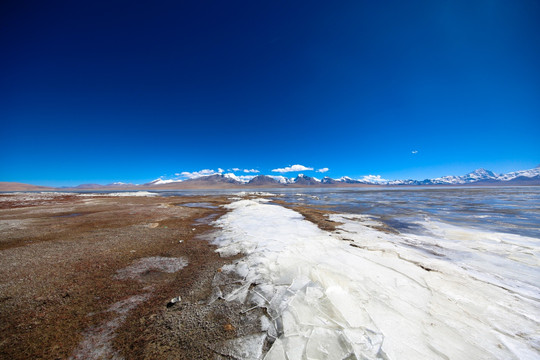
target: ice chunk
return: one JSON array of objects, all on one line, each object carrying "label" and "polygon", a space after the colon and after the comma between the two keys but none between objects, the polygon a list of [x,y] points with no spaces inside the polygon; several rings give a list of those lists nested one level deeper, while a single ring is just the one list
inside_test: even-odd
[{"label": "ice chunk", "polygon": [[249,282],[245,284],[237,287],[224,296],[225,301],[237,301],[241,303],[245,303],[246,298],[248,294],[248,291],[250,286]]},{"label": "ice chunk", "polygon": [[333,360],[331,359],[341,360],[351,353],[351,350],[346,341],[343,337],[340,331],[322,328],[314,328],[314,329],[306,345],[306,359],[326,359]]},{"label": "ice chunk", "polygon": [[285,349],[283,348],[283,344],[281,340],[282,339],[276,339],[269,351],[265,354],[264,360],[288,360],[286,355],[285,354]]},{"label": "ice chunk", "polygon": [[262,356],[262,351],[266,338],[266,334],[262,333],[263,334],[253,334],[230,340],[228,340],[218,345],[213,349],[223,355],[231,357],[235,359],[244,360],[260,359]]},{"label": "ice chunk", "polygon": [[288,336],[283,339],[283,346],[288,359],[300,359],[304,358],[305,354],[306,345],[309,338],[302,336],[297,336],[291,335],[293,336]]},{"label": "ice chunk", "polygon": [[364,328],[374,328],[374,325],[368,313],[363,306],[361,302],[355,301],[355,298],[350,296],[350,293],[339,287],[335,286],[331,286],[326,291],[326,295],[333,306],[340,314],[350,327],[355,328],[361,327]]},{"label": "ice chunk", "polygon": [[376,359],[380,353],[381,348],[384,338],[382,334],[374,332],[368,329],[355,328],[353,329],[344,329],[343,332],[346,340],[351,346],[355,355],[359,358],[372,359]]},{"label": "ice chunk", "polygon": [[261,321],[261,330],[267,333],[270,338],[273,339],[277,339],[278,337],[277,329],[276,328],[275,323],[271,321],[268,317],[263,315],[260,319]]}]

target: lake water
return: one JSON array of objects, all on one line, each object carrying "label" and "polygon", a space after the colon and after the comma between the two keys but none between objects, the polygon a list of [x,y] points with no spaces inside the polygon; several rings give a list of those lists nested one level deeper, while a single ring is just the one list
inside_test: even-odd
[{"label": "lake water", "polygon": [[374,216],[400,232],[415,232],[423,230],[417,225],[420,220],[432,219],[458,225],[463,225],[491,231],[503,232],[540,238],[540,187],[417,187],[395,188],[333,188],[296,188],[258,189],[242,191],[234,190],[199,190],[163,191],[158,193],[163,196],[180,195],[184,196],[205,195],[230,195],[261,192],[274,194],[280,199],[288,202],[328,208],[333,211]]}]

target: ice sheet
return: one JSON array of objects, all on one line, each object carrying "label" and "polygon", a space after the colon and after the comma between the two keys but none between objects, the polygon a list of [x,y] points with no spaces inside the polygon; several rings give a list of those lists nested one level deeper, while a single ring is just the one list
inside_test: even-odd
[{"label": "ice sheet", "polygon": [[[360,217],[337,216],[344,225],[334,233],[325,232],[293,210],[259,201],[241,200],[227,206],[231,211],[215,222],[222,230],[214,240],[221,255],[246,254],[226,271],[237,273],[238,283],[223,291],[222,298],[243,302],[248,306],[261,306],[267,309],[268,318],[260,323],[271,339],[278,337],[266,355],[266,359],[375,358],[402,359],[537,359],[540,354],[540,293],[537,286],[538,274],[533,265],[524,273],[526,288],[509,286],[514,280],[505,278],[512,270],[504,269],[490,277],[479,275],[509,264],[503,262],[480,268],[477,263],[493,259],[472,256],[453,259],[446,254],[462,253],[445,244],[453,244],[452,235],[439,242],[435,236],[428,238],[384,233],[361,221],[374,221]],[[483,251],[472,246],[468,252]],[[500,278],[501,285],[493,278]],[[497,247],[496,241],[489,246]]]}]

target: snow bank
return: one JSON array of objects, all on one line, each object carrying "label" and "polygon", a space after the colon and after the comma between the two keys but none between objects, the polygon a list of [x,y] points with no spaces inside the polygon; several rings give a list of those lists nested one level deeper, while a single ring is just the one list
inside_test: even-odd
[{"label": "snow bank", "polygon": [[78,195],[81,196],[86,197],[90,196],[92,197],[99,196],[125,197],[136,196],[159,196],[159,194],[157,193],[145,191],[137,191],[133,192],[126,192],[104,193],[82,193]]},{"label": "snow bank", "polygon": [[240,192],[239,192],[232,194],[239,197],[250,196],[262,196],[267,197],[274,196],[272,197],[280,196],[284,196],[281,194],[277,194],[268,192],[260,191],[242,191]]},{"label": "snow bank", "polygon": [[[267,308],[268,317],[261,318],[261,326],[273,344],[264,359],[314,359],[377,358],[400,359],[481,359],[538,358],[540,347],[540,311],[539,292],[518,293],[482,279],[437,252],[437,244],[410,246],[416,239],[384,233],[373,228],[372,220],[353,216],[340,218],[344,223],[342,230],[334,233],[325,232],[293,210],[259,201],[243,200],[226,205],[231,211],[215,222],[222,230],[215,240],[221,254],[227,256],[242,253],[246,256],[227,267],[217,276],[215,297],[221,297],[228,301],[239,301],[249,307],[256,306]],[[237,283],[220,282],[219,276],[236,276]]]}]

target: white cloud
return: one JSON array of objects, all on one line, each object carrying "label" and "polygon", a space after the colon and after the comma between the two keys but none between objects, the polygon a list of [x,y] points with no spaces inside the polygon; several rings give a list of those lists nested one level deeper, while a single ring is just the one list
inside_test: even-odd
[{"label": "white cloud", "polygon": [[372,183],[386,183],[389,181],[379,176],[381,175],[367,175],[362,178],[358,179],[361,181]]},{"label": "white cloud", "polygon": [[225,172],[224,171],[222,168],[218,168],[218,172],[221,173]]},{"label": "white cloud", "polygon": [[181,172],[179,176],[181,176],[188,179],[192,179],[199,178],[199,177],[213,175],[221,173],[216,171],[212,169],[203,169],[203,170],[192,172]]},{"label": "white cloud", "polygon": [[239,175],[239,176],[232,173],[226,173],[224,176],[228,178],[235,179],[233,180],[239,181],[245,183],[254,178],[256,176],[254,175]]},{"label": "white cloud", "polygon": [[411,152],[412,154],[416,154],[419,152],[416,150],[412,150]]},{"label": "white cloud", "polygon": [[236,172],[253,173],[258,173],[261,171],[254,169],[243,169],[235,167],[236,168],[228,169],[227,171],[232,172]]},{"label": "white cloud", "polygon": [[325,168],[318,169],[317,172],[321,173],[325,173],[325,172],[329,171],[329,168],[325,167]]},{"label": "white cloud", "polygon": [[312,168],[297,164],[287,167],[274,169],[271,171],[275,172],[279,172],[281,173],[290,172],[308,171],[312,171],[314,169]]}]

